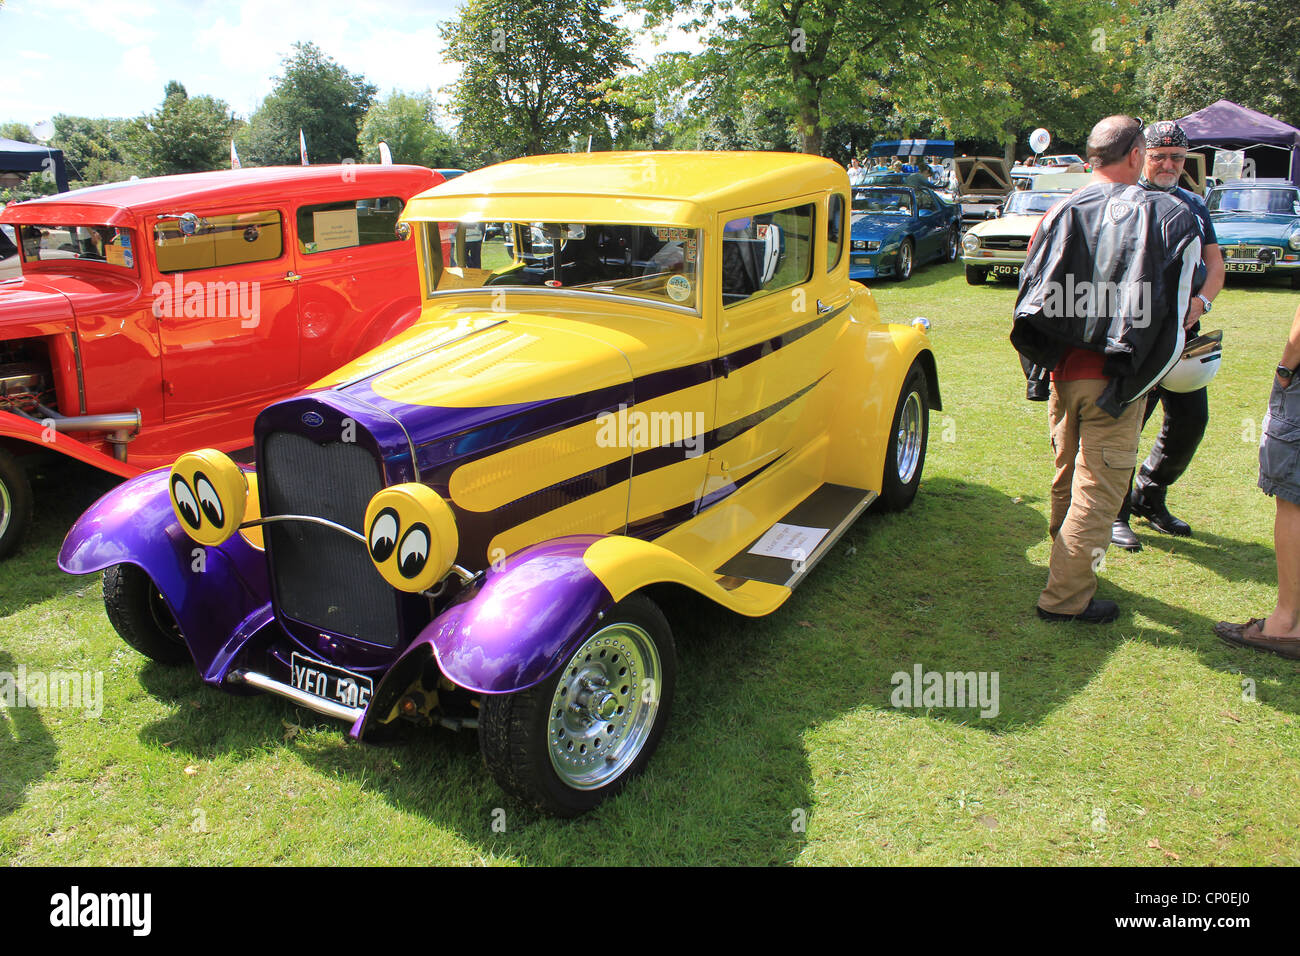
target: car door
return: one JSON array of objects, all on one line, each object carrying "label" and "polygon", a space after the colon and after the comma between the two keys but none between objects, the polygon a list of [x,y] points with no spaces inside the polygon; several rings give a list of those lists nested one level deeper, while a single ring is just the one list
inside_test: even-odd
[{"label": "car door", "polygon": [[404,203],[398,195],[374,196],[302,205],[295,210],[293,253],[297,274],[301,343],[299,385],[308,385],[355,357],[359,343],[377,324],[390,326],[407,314],[413,319],[419,309],[420,297],[414,245],[398,239],[396,228]]},{"label": "car door", "polygon": [[299,380],[299,318],[292,257],[286,248],[285,209],[261,206],[232,212],[228,208],[198,213],[199,225],[192,235],[183,234],[179,220],[165,217],[152,222],[153,258],[161,277],[151,292],[162,352],[164,416],[168,422],[225,409],[257,406],[293,388]]},{"label": "car door", "polygon": [[916,197],[916,221],[919,238],[917,253],[918,263],[924,263],[937,257],[944,246],[947,232],[945,220],[934,197],[926,189],[918,188],[914,190]]},{"label": "car door", "polygon": [[[721,376],[718,380],[715,419],[718,437],[709,465],[709,493],[716,495],[754,479],[778,461],[815,439],[814,422],[827,399],[825,387],[818,391],[828,371],[837,317],[847,305],[848,283],[840,283],[839,300],[828,297],[831,284],[826,281],[825,242],[817,243],[818,232],[825,232],[826,197],[809,196],[776,204],[730,210],[719,217],[723,227],[719,236],[722,282],[718,329]],[[844,199],[839,197],[841,223]]]}]

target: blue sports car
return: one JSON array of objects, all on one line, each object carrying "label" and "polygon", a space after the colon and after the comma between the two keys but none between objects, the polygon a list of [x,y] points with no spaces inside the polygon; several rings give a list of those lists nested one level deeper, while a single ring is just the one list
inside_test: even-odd
[{"label": "blue sports car", "polygon": [[869,186],[853,188],[852,196],[850,279],[860,280],[891,276],[900,281],[907,279],[916,265],[933,261],[948,262],[957,259],[960,239],[960,217],[957,207],[944,201],[929,188],[918,186]]},{"label": "blue sports car", "polygon": [[1292,289],[1300,289],[1300,189],[1286,180],[1236,180],[1214,188],[1208,195],[1206,200],[1228,273],[1280,274],[1289,275]]}]

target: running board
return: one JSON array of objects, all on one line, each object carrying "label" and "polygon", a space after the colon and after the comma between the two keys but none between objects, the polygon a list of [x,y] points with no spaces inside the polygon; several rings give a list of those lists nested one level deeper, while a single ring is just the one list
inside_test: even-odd
[{"label": "running board", "polygon": [[[814,566],[823,558],[859,516],[879,496],[875,492],[834,484],[823,484],[714,572],[723,578],[735,581],[753,580],[793,588],[797,586]],[[768,534],[778,535],[783,529],[779,526],[825,532],[810,552],[804,555],[798,550],[779,556],[752,553]],[[793,541],[798,532],[792,530],[788,534]]]}]

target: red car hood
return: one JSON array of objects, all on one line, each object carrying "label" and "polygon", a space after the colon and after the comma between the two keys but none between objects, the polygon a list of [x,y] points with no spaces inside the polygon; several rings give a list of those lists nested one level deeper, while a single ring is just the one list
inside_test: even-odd
[{"label": "red car hood", "polygon": [[26,335],[49,334],[60,326],[72,331],[75,311],[87,314],[128,306],[139,298],[140,288],[135,279],[96,275],[92,277],[62,273],[36,273],[0,283],[0,338],[12,338]]}]

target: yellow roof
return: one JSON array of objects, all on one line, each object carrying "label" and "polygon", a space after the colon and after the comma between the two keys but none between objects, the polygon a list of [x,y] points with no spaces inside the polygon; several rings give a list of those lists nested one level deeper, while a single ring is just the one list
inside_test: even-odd
[{"label": "yellow roof", "polygon": [[[702,152],[666,151],[561,154],[527,157],[495,165],[455,178],[423,193],[408,204],[403,218],[427,221],[465,219],[531,221],[567,221],[579,214],[584,222],[655,223],[701,226],[713,212],[837,188],[848,191],[847,172],[834,161],[806,154],[761,152]],[[584,197],[583,205],[574,207],[573,197]]]}]

